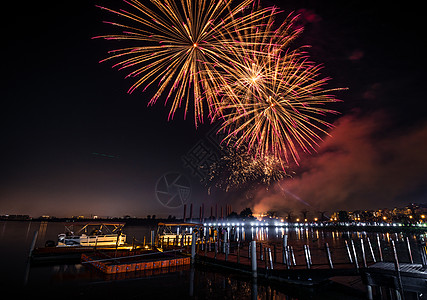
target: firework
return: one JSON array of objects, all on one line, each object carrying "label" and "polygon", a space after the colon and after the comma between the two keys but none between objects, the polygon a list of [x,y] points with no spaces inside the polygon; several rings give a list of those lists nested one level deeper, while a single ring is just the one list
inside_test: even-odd
[{"label": "firework", "polygon": [[261,184],[267,188],[273,183],[287,177],[291,177],[293,173],[290,171],[289,167],[284,167],[280,160],[272,156],[256,157],[244,146],[238,148],[230,147],[223,149],[223,153],[227,153],[218,161],[210,166],[208,178],[208,183],[218,188],[228,191],[249,186],[253,188]]},{"label": "firework", "polygon": [[241,41],[238,48],[228,53],[230,65],[224,68],[226,74],[222,75],[226,84],[221,87],[222,103],[220,111],[223,121],[222,130],[228,133],[224,141],[237,147],[245,145],[259,157],[264,158],[271,156],[282,161],[284,166],[291,162],[299,163],[299,151],[310,152],[316,148],[322,137],[332,125],[323,119],[326,114],[335,112],[329,109],[326,104],[338,101],[330,92],[338,89],[323,89],[329,78],[320,78],[320,67],[309,61],[302,48],[290,51],[288,45],[299,34],[299,30],[292,30],[294,18],[288,18],[281,27],[273,32],[271,22],[254,28],[253,34],[246,36],[237,35]]},{"label": "firework", "polygon": [[[232,8],[230,0],[219,1],[209,0],[151,0],[153,10],[136,0],[124,1],[129,5],[132,12],[121,9],[117,10],[101,7],[124,20],[124,23],[106,22],[123,29],[120,34],[102,36],[98,37],[110,40],[124,40],[133,42],[134,46],[109,51],[110,56],[101,61],[118,60],[114,67],[130,70],[127,76],[137,78],[135,82],[129,89],[129,94],[141,87],[144,91],[153,84],[157,83],[157,89],[149,104],[154,104],[163,93],[167,93],[165,102],[172,98],[169,118],[172,118],[177,109],[184,105],[184,118],[191,107],[191,101],[193,101],[194,117],[196,125],[203,120],[204,112],[207,108],[208,116],[213,116],[213,112],[218,111],[218,86],[224,86],[223,76],[218,75],[218,70],[226,60],[221,57],[225,47],[229,48],[236,42],[228,38],[227,32],[245,32],[254,24],[261,22],[268,15],[277,13],[275,8],[255,9],[254,0],[245,0]],[[251,13],[247,14],[249,7]]]}]

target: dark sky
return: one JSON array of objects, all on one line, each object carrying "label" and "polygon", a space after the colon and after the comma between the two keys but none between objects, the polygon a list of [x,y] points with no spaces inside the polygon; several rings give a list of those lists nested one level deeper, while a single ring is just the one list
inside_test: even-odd
[{"label": "dark sky", "polygon": [[125,73],[112,69],[109,63],[97,63],[115,46],[113,42],[90,39],[94,36],[111,32],[112,28],[100,22],[110,18],[94,4],[109,5],[111,1],[76,1],[10,2],[3,10],[14,18],[2,20],[3,40],[1,51],[3,62],[1,133],[0,214],[18,214],[67,216],[81,214],[107,216],[182,215],[182,209],[165,208],[159,202],[156,185],[165,173],[180,173],[190,181],[192,193],[187,203],[193,203],[197,211],[201,202],[207,206],[229,203],[238,211],[247,205],[262,210],[305,206],[311,209],[359,209],[401,206],[411,202],[425,202],[427,194],[427,123],[425,118],[424,67],[422,10],[417,2],[351,1],[260,1],[266,5],[276,4],[287,13],[294,11],[302,14],[301,22],[306,28],[297,43],[311,45],[310,54],[313,60],[324,65],[323,74],[332,77],[329,87],[349,87],[347,91],[339,92],[338,97],[344,101],[334,107],[342,113],[333,120],[335,127],[315,155],[304,157],[293,178],[265,190],[252,191],[250,200],[240,192],[225,195],[219,191],[209,195],[191,170],[185,167],[182,158],[202,143],[208,146],[212,126],[206,123],[196,130],[192,119],[183,120],[181,110],[172,121],[167,121],[168,109],[160,102],[152,107],[146,107],[150,94],[137,91],[131,95],[126,93],[132,81],[124,79]]}]

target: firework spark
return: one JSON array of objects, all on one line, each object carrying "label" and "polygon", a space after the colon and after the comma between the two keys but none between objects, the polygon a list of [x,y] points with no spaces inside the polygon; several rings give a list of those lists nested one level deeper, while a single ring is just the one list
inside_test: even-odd
[{"label": "firework spark", "polygon": [[222,130],[228,133],[224,141],[237,147],[245,145],[258,156],[263,157],[272,156],[282,161],[285,166],[290,162],[294,162],[298,164],[300,151],[309,152],[316,149],[318,143],[331,125],[323,119],[326,114],[336,112],[330,109],[324,104],[339,101],[329,93],[339,89],[323,89],[324,85],[328,82],[328,78],[320,78],[320,67],[309,61],[302,48],[290,50],[288,46],[300,32],[292,29],[294,18],[289,18],[284,24],[271,35],[272,29],[271,21],[254,29],[254,34],[246,36],[238,35],[241,42],[238,49],[228,53],[230,64],[225,70],[226,74],[222,75],[225,79],[226,84],[222,88],[222,106],[219,110],[223,120]]},{"label": "firework spark", "polygon": [[[110,40],[124,40],[136,42],[135,46],[113,50],[109,52],[111,56],[101,61],[118,60],[114,67],[131,70],[126,77],[138,78],[128,91],[130,93],[141,87],[145,90],[154,83],[158,84],[157,90],[148,104],[154,104],[162,94],[167,92],[166,101],[171,98],[172,102],[169,117],[172,118],[177,109],[185,102],[184,117],[189,110],[192,99],[193,101],[195,123],[203,122],[204,110],[208,109],[208,116],[212,116],[213,112],[218,110],[218,99],[217,94],[218,86],[224,86],[223,77],[218,75],[218,67],[227,60],[221,58],[222,48],[234,44],[233,40],[224,40],[227,32],[244,32],[254,24],[261,22],[268,15],[276,13],[276,8],[255,9],[255,0],[244,0],[232,9],[231,4],[232,0],[217,1],[211,0],[183,0],[179,1],[171,0],[151,0],[153,10],[136,0],[126,0],[132,12],[121,9],[117,10],[101,7],[126,21],[125,23],[105,22],[123,29],[120,34],[102,36],[98,37]],[[251,9],[251,13],[246,15],[247,9]]]},{"label": "firework spark", "polygon": [[264,185],[267,189],[272,183],[287,177],[291,177],[293,173],[290,171],[289,167],[284,167],[280,160],[272,156],[256,157],[244,146],[238,148],[230,147],[223,149],[226,154],[217,162],[211,165],[209,170],[208,181],[211,185],[209,189],[213,186],[228,191],[249,186],[254,187],[260,185]]}]

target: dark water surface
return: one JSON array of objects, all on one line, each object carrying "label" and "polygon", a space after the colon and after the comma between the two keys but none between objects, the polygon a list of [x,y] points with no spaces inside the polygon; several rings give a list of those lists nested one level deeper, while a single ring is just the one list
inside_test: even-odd
[{"label": "dark water surface", "polygon": [[[21,296],[66,299],[182,299],[364,299],[365,295],[362,291],[357,292],[335,284],[325,285],[315,289],[284,284],[271,283],[262,278],[255,280],[248,276],[200,266],[192,267],[188,266],[174,269],[169,272],[159,270],[133,275],[107,276],[88,266],[80,264],[63,264],[33,265],[28,263],[28,255],[35,231],[38,231],[36,247],[43,247],[46,240],[56,240],[58,234],[64,231],[64,224],[55,222],[7,221],[0,221],[0,288],[12,291],[13,296]],[[343,247],[343,234],[336,232],[326,232],[315,230],[292,229],[288,231],[289,243],[296,245],[309,241],[315,249],[316,242],[320,246],[327,240],[332,247]],[[266,241],[280,241],[285,231],[281,229],[270,228],[267,232],[265,228],[262,230],[246,229],[244,233],[240,232],[240,237],[247,240],[254,238]],[[134,237],[139,240],[143,240],[144,236],[149,237],[151,228],[147,226],[126,226],[124,230],[130,240]],[[361,233],[351,233],[356,236]],[[381,238],[388,238],[384,234]],[[342,260],[346,259],[343,254]]]}]

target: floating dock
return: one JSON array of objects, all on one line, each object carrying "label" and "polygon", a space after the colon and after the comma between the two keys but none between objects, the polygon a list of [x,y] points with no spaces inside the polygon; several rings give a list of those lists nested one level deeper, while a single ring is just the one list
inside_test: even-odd
[{"label": "floating dock", "polygon": [[89,264],[106,274],[111,274],[142,271],[156,269],[173,267],[185,265],[190,265],[190,257],[181,254],[175,250],[162,252],[141,250],[136,251],[117,251],[117,253],[107,253],[103,252],[85,253],[81,254],[81,260],[83,264]]},{"label": "floating dock", "polygon": [[32,263],[40,264],[47,263],[63,263],[80,262],[81,256],[84,253],[94,253],[98,251],[109,252],[121,251],[125,251],[129,252],[131,248],[132,249],[139,249],[140,247],[124,244],[126,245],[115,247],[116,246],[91,247],[81,246],[59,247],[46,247],[36,248],[30,252],[30,258]]}]

